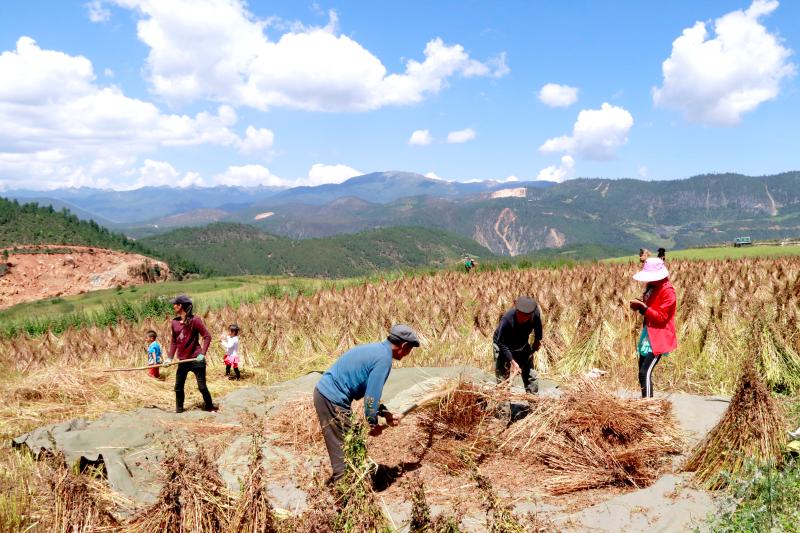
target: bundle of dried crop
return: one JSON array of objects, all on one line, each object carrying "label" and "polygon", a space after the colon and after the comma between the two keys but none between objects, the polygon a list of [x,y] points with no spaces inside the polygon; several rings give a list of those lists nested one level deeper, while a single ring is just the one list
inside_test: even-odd
[{"label": "bundle of dried crop", "polygon": [[709,489],[718,489],[726,486],[728,477],[724,473],[735,476],[742,472],[747,462],[752,461],[758,464],[781,463],[784,426],[780,406],[772,396],[753,364],[746,364],[729,406],[722,418],[703,441],[699,443],[686,463],[685,470],[695,472],[695,478]]}]

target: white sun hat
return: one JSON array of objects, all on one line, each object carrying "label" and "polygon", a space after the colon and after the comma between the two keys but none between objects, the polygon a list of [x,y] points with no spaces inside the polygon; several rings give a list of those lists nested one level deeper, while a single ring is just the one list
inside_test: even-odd
[{"label": "white sun hat", "polygon": [[634,279],[641,282],[650,282],[662,280],[668,277],[669,273],[662,259],[656,258],[648,258],[643,265],[642,270],[633,276]]}]

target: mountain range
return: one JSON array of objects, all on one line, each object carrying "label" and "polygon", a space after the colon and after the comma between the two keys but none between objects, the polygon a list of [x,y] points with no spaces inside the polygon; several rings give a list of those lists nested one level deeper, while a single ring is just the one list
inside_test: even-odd
[{"label": "mountain range", "polygon": [[182,226],[196,226],[222,221],[252,225],[273,234],[294,239],[308,239],[396,226],[420,226],[440,229],[468,237],[498,255],[530,254],[545,249],[565,249],[586,243],[630,250],[641,246],[679,248],[729,240],[744,234],[756,239],[779,238],[800,235],[800,171],[755,178],[738,174],[708,174],[681,180],[647,181],[628,179],[577,179],[558,184],[546,182],[450,182],[405,172],[379,172],[352,178],[342,183],[289,189],[224,187],[179,189],[147,188],[130,191],[105,191],[89,189],[67,189],[52,191],[8,191],[5,196],[77,208],[76,214],[138,238],[160,233]]}]

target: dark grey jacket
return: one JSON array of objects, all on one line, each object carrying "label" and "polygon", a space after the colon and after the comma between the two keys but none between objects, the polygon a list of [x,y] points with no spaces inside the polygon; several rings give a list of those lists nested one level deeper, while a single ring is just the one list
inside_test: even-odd
[{"label": "dark grey jacket", "polygon": [[510,362],[514,353],[526,356],[532,352],[529,342],[531,333],[535,333],[535,340],[541,341],[542,337],[542,325],[539,306],[537,305],[530,320],[525,323],[518,323],[516,320],[516,308],[509,309],[502,317],[493,337],[493,342],[498,348],[500,357]]}]

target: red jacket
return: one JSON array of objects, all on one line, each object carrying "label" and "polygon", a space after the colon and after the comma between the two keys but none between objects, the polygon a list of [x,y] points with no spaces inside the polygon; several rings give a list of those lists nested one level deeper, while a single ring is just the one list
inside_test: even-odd
[{"label": "red jacket", "polygon": [[[172,335],[169,353],[170,358],[174,357],[176,352],[179,360],[190,359],[195,357],[201,353],[206,354],[211,341],[211,336],[200,318],[194,315],[185,326],[179,317],[174,318],[171,325]],[[199,339],[204,340],[201,347]]]},{"label": "red jacket", "polygon": [[644,313],[644,323],[647,328],[649,340],[654,354],[659,355],[671,352],[677,348],[677,339],[674,320],[676,309],[676,293],[669,279],[658,282],[652,282],[643,300],[647,307]]}]

